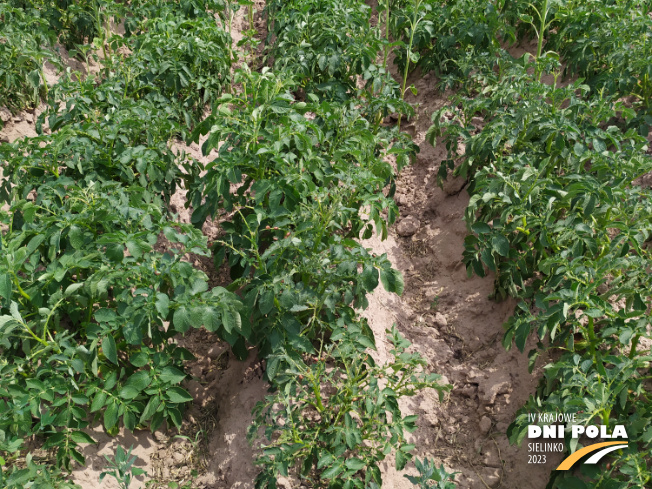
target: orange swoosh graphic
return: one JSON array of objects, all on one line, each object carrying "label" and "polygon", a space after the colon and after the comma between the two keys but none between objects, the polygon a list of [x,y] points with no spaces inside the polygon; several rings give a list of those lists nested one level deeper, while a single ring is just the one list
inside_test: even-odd
[{"label": "orange swoosh graphic", "polygon": [[571,468],[577,461],[586,455],[602,448],[618,444],[623,445],[628,443],[624,441],[615,441],[613,442],[604,442],[590,445],[579,450],[575,452],[569,456],[558,466],[556,470],[567,470]]}]

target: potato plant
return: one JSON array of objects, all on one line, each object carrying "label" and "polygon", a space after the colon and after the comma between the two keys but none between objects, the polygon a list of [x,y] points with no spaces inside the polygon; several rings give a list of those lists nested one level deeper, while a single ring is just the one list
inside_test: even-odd
[{"label": "potato plant", "polygon": [[[650,60],[650,43],[652,39],[652,20],[649,16],[651,4],[645,0],[628,2],[564,2],[559,8],[555,16],[555,22],[559,26],[554,34],[550,36],[549,46],[560,53],[566,61],[566,73],[577,73],[586,78],[588,85],[597,88],[605,88],[610,94],[635,95],[642,110],[648,116],[652,115],[652,70]],[[647,118],[647,127],[652,126],[651,122]]]},{"label": "potato plant", "polygon": [[[187,330],[189,325],[175,321],[174,328],[164,326],[179,308],[211,309],[211,322],[203,324],[210,330],[233,324],[241,303],[224,289],[208,290],[206,276],[181,259],[186,253],[207,254],[205,238],[187,226],[169,223],[158,206],[144,203],[140,195],[143,190],[133,186],[126,190],[115,184],[97,184],[79,188],[72,179],[59,178],[56,183],[39,187],[36,199],[17,199],[11,206],[7,232],[2,238],[3,254],[0,269],[2,367],[2,427],[6,442],[41,432],[48,435],[45,446],[58,448],[58,462],[68,468],[71,460],[84,462],[75,445],[93,441],[82,429],[88,425],[88,413],[102,413],[105,430],[114,432],[120,418],[128,429],[150,424],[154,430],[165,420],[179,427],[183,405],[192,398],[178,385],[185,377],[180,364],[192,354],[167,342],[175,333]],[[171,245],[164,254],[153,249],[162,234]]]},{"label": "potato plant", "polygon": [[149,104],[127,100],[102,117],[86,114],[84,122],[64,124],[66,113],[62,112],[49,118],[56,131],[51,134],[19,141],[0,150],[5,162],[5,174],[11,174],[13,181],[9,180],[2,183],[2,192],[6,199],[12,191],[23,197],[46,181],[56,180],[64,175],[77,181],[84,181],[89,185],[95,182],[119,182],[125,186],[134,185],[144,190],[140,197],[151,202],[167,203],[182,179],[180,168],[183,164],[192,166],[192,162],[176,155],[170,148],[167,140],[175,133],[175,124],[166,119],[166,113],[155,108]]},{"label": "potato plant", "polygon": [[[440,77],[442,88],[462,85],[468,73],[464,61],[466,57],[474,58],[484,53],[494,54],[499,51],[501,43],[514,43],[517,38],[515,26],[519,13],[527,10],[527,2],[506,0],[497,2],[466,0],[457,0],[442,2],[431,0],[388,0],[383,2],[385,8],[389,8],[387,27],[397,45],[393,50],[396,64],[403,73],[407,67],[408,54],[410,63],[420,67],[423,73],[433,71]],[[420,19],[419,25],[415,25],[415,19]],[[405,49],[409,44],[411,49]]]},{"label": "potato plant", "polygon": [[275,378],[276,393],[257,405],[250,435],[254,437],[261,428],[271,442],[264,445],[257,462],[265,467],[256,481],[258,487],[274,487],[278,476],[292,474],[314,487],[363,488],[382,483],[379,464],[393,450],[396,455],[395,468],[402,470],[410,458],[414,446],[406,442],[406,435],[415,431],[417,416],[403,416],[398,404],[399,399],[414,395],[423,388],[434,386],[442,395],[447,389],[437,384],[439,376],[435,374],[423,374],[422,369],[427,363],[419,355],[405,351],[410,345],[395,327],[387,332],[394,360],[385,365],[377,365],[367,351],[369,344],[363,340],[365,324],[344,324],[340,322],[327,343],[321,343],[318,357],[306,360],[299,354],[280,352],[270,357],[270,361],[287,364],[288,368]]},{"label": "potato plant", "polygon": [[2,80],[2,89],[0,93],[0,107],[5,107],[14,112],[37,105],[42,96],[47,96],[48,87],[45,75],[45,63],[50,62],[56,66],[60,66],[58,58],[51,48],[54,41],[54,36],[47,23],[37,11],[14,8],[10,4],[4,3],[0,6],[0,22],[2,26],[0,30],[0,80]]},{"label": "potato plant", "polygon": [[[3,179],[0,199],[11,207],[2,216],[0,279],[0,449],[7,456],[0,465],[0,479],[10,487],[23,483],[66,486],[56,471],[32,464],[25,440],[35,436],[56,453],[56,466],[65,470],[84,463],[79,444],[94,442],[86,429],[98,419],[110,435],[126,429],[180,426],[184,407],[192,398],[181,386],[191,353],[175,344],[174,337],[202,326],[230,344],[236,355],[243,358],[254,344],[266,362],[266,376],[275,392],[310,392],[293,369],[305,370],[313,394],[323,387],[333,398],[328,414],[302,434],[304,473],[335,487],[361,487],[381,482],[377,464],[394,449],[399,468],[406,464],[412,449],[405,436],[415,428],[415,419],[401,414],[397,400],[430,386],[444,392],[419,356],[404,351],[409,345],[396,330],[391,332],[395,357],[387,366],[376,366],[366,350],[374,348],[375,337],[357,311],[367,305],[366,295],[382,284],[388,291],[402,293],[403,280],[385,256],[376,256],[355,240],[378,232],[383,238],[399,212],[392,198],[397,170],[409,163],[418,148],[406,136],[382,123],[389,113],[412,113],[398,95],[398,85],[375,63],[381,44],[369,27],[370,9],[361,2],[294,2],[274,6],[278,42],[268,49],[276,68],[252,74],[245,65],[231,82],[231,67],[235,57],[227,31],[234,3],[193,0],[178,2],[141,1],[123,2],[11,2],[16,11],[39,13],[46,35],[76,49],[77,55],[100,62],[99,74],[85,77],[69,72],[42,94],[49,106],[36,123],[39,136],[1,146]],[[208,242],[198,229],[177,222],[167,208],[172,194],[182,183],[187,188],[193,223],[198,227],[208,218],[225,217],[220,236],[212,244],[216,266],[228,265],[233,282],[210,290],[206,275],[189,264],[188,255],[209,255]],[[258,444],[277,443],[283,435],[287,410],[277,410],[273,395],[257,408]],[[259,486],[274,487],[277,475],[297,465],[296,453],[284,449],[270,458],[261,446]],[[206,133],[205,153],[217,148],[218,159],[205,167],[170,148],[175,138],[195,140]],[[308,413],[311,397],[302,396],[291,417]],[[339,24],[326,31],[316,22],[334,15]],[[332,411],[341,400],[351,405],[348,413]],[[113,31],[124,21],[124,37]],[[28,469],[16,468],[23,456]],[[292,408],[292,398],[277,398]],[[344,466],[336,460],[346,450]],[[396,169],[384,159],[395,157]],[[359,372],[357,381],[345,372]]]},{"label": "potato plant", "polygon": [[191,127],[201,116],[205,106],[210,100],[219,96],[228,82],[232,62],[230,49],[231,39],[229,34],[216,26],[215,18],[202,16],[195,18],[181,17],[175,12],[169,12],[166,16],[144,21],[140,26],[141,32],[126,39],[126,45],[131,53],[121,58],[116,55],[112,67],[116,75],[125,80],[126,89],[140,97],[151,93],[168,98],[166,104],[178,111],[180,121]]},{"label": "potato plant", "polygon": [[[218,266],[225,259],[231,273],[232,289],[238,288],[250,316],[252,337],[267,361],[266,376],[278,394],[259,404],[251,435],[253,441],[265,425],[262,453],[258,460],[263,469],[257,480],[258,487],[275,487],[278,476],[292,473],[311,480],[315,487],[362,487],[381,478],[376,464],[394,449],[401,469],[409,457],[410,446],[404,443],[404,433],[413,430],[413,418],[403,419],[395,400],[426,387],[445,388],[435,384],[436,376],[411,377],[422,360],[402,352],[407,345],[394,330],[397,359],[391,367],[397,391],[379,390],[374,374],[382,375],[380,367],[353,386],[352,374],[374,366],[365,350],[374,347],[374,335],[355,310],[367,306],[366,295],[382,283],[387,291],[401,293],[404,282],[385,257],[369,253],[354,238],[369,237],[375,229],[383,237],[397,214],[396,204],[382,192],[394,179],[394,169],[382,159],[383,153],[396,155],[399,168],[408,163],[415,149],[401,137],[364,119],[360,108],[307,95],[306,102],[297,101],[291,93],[300,85],[286,73],[278,75],[265,69],[261,74],[237,71],[234,81],[243,87],[240,96],[223,95],[213,107],[213,114],[198,126],[192,138],[208,133],[203,153],[218,149],[218,158],[206,166],[206,173],[190,184],[189,204],[194,206],[192,221],[199,226],[208,218],[226,212],[231,218],[222,225],[225,234],[216,240],[213,248]],[[322,388],[333,394],[328,410],[352,402],[354,412],[373,399],[377,406],[354,428],[352,414],[327,412],[319,393]],[[317,423],[299,427],[313,408],[320,412]],[[339,457],[346,451],[352,456],[345,464]],[[337,370],[327,374],[326,365],[332,362]],[[382,442],[388,436],[391,444]]]},{"label": "potato plant", "polygon": [[[468,272],[484,276],[490,270],[495,278],[495,298],[514,297],[519,301],[513,316],[506,322],[504,344],[508,348],[514,343],[522,351],[531,335],[538,340],[537,348],[529,352],[532,368],[542,350],[553,349],[560,351],[545,367],[541,385],[512,425],[509,432],[511,442],[521,442],[527,434],[527,412],[575,412],[582,424],[627,425],[630,448],[615,455],[606,471],[584,467],[581,476],[557,472],[552,476],[551,487],[588,487],[583,480],[591,480],[591,487],[643,487],[650,482],[649,452],[652,430],[648,415],[649,350],[641,345],[650,335],[650,256],[647,243],[652,236],[650,190],[634,185],[638,178],[652,171],[649,143],[641,134],[640,106],[630,107],[606,86],[586,85],[582,79],[563,88],[556,83],[561,70],[554,57],[512,59],[505,53],[475,72],[453,104],[433,114],[433,125],[428,135],[433,145],[441,136],[449,154],[440,169],[440,180],[454,175],[468,179],[471,197],[465,218],[470,232],[465,241],[464,261]],[[541,83],[539,73],[553,74],[553,84]],[[567,448],[574,452],[579,440],[567,438]],[[466,151],[458,157],[460,141]]]},{"label": "potato plant", "polygon": [[[175,222],[166,207],[181,178],[180,165],[193,172],[193,161],[170,150],[171,139],[183,133],[181,128],[196,107],[170,99],[177,95],[175,80],[154,66],[122,64],[118,71],[108,47],[104,56],[100,77],[83,79],[70,73],[45,96],[51,106],[37,123],[38,137],[0,146],[3,176],[0,199],[11,207],[3,213],[0,249],[0,449],[4,455],[0,467],[0,479],[11,488],[32,484],[68,486],[52,470],[33,464],[28,454],[26,470],[13,464],[26,453],[25,440],[37,436],[56,453],[56,465],[66,470],[84,461],[78,445],[94,442],[85,429],[95,420],[100,420],[108,433],[116,434],[122,424],[128,429],[181,425],[184,407],[193,398],[179,385],[186,376],[183,363],[193,357],[172,339],[192,327],[202,326],[237,346],[250,335],[241,319],[242,302],[235,294],[220,287],[209,289],[207,276],[187,262],[188,254],[209,255],[206,237],[190,226]],[[195,38],[229,39],[216,23],[207,23],[208,11],[201,16],[184,2],[172,21],[173,4],[169,4],[158,31],[151,25],[145,33],[126,38],[134,46],[156,32],[166,32],[172,54],[178,55],[177,68],[190,64],[198,72],[192,96],[206,97],[204,90],[220,90],[228,76],[229,59],[219,58],[209,66],[211,81],[201,66],[202,59],[175,45],[195,19],[202,19],[203,31]],[[51,22],[51,31],[61,28],[49,15],[48,6],[25,6],[25,12],[38,12]],[[50,126],[47,133],[42,130],[46,117]],[[184,25],[186,10],[193,14]],[[94,3],[93,8],[113,7]],[[154,69],[163,79],[150,75]],[[96,49],[107,49],[102,41]]]},{"label": "potato plant", "polygon": [[[386,143],[356,109],[328,102],[296,102],[288,90],[298,85],[285,75],[279,77],[268,71],[261,74],[241,72],[234,79],[243,86],[243,97],[222,96],[214,111],[199,127],[194,136],[209,130],[203,149],[207,153],[220,144],[218,159],[206,166],[206,174],[196,179],[189,193],[189,203],[194,206],[192,221],[200,226],[208,216],[216,216],[220,211],[233,212],[232,220],[222,225],[226,234],[214,243],[215,260],[227,260],[235,284],[239,287],[253,315],[255,341],[266,354],[288,343],[306,352],[313,351],[309,341],[330,329],[329,323],[340,314],[354,314],[352,306],[366,306],[365,295],[377,286],[379,277],[389,291],[401,292],[402,282],[385,257],[374,257],[351,238],[371,235],[374,227],[384,236],[397,215],[397,205],[381,192],[395,176],[392,167],[382,160],[378,145]],[[397,154],[399,165],[407,163],[410,149],[399,146],[388,151]],[[366,218],[361,216],[359,208],[368,209]],[[360,267],[366,272],[357,274]]]},{"label": "potato plant", "polygon": [[274,1],[268,2],[267,8],[270,33],[276,38],[270,47],[268,55],[273,59],[273,67],[278,70],[285,70],[298,76],[298,80],[311,92],[326,98],[342,101],[356,92],[356,77],[362,75],[368,80],[379,75],[375,62],[381,43],[369,25],[371,10],[364,2],[341,0],[298,0],[280,2]]},{"label": "potato plant", "polygon": [[[234,82],[242,88],[239,94],[222,96],[192,135],[193,141],[206,134],[203,153],[218,149],[218,158],[190,183],[189,204],[193,206],[192,222],[199,226],[209,217],[228,216],[222,227],[225,233],[213,243],[217,264],[227,262],[233,282],[229,289],[238,290],[250,315],[252,339],[266,359],[266,376],[277,393],[259,404],[251,435],[260,451],[257,487],[275,488],[280,474],[297,476],[317,487],[370,487],[381,481],[377,463],[394,450],[401,469],[406,464],[412,447],[405,443],[405,434],[413,429],[414,418],[401,416],[396,400],[429,386],[444,390],[432,376],[413,376],[423,360],[402,351],[407,346],[394,330],[398,358],[390,367],[397,392],[381,390],[373,379],[366,385],[362,371],[374,368],[365,349],[374,348],[373,334],[356,310],[367,306],[366,295],[381,283],[390,292],[402,293],[403,281],[384,255],[379,257],[364,249],[355,238],[369,237],[375,229],[383,238],[398,212],[391,198],[396,174],[383,157],[395,154],[399,170],[417,151],[406,137],[380,124],[389,109],[408,112],[396,88],[373,62],[382,44],[377,42],[361,55],[357,51],[368,35],[368,9],[357,2],[348,3],[341,16],[329,17],[342,23],[343,37],[317,26],[316,20],[345,5],[335,2],[271,3],[271,22],[283,22],[285,27],[269,50],[275,69],[287,69],[279,73],[265,68],[258,74],[245,69],[236,72]],[[310,46],[297,40],[307,35],[316,41],[305,57],[302,50]],[[357,74],[368,80],[364,89],[356,89],[353,78]],[[322,388],[334,396],[327,409],[319,392]],[[333,412],[342,401],[351,406],[352,412]],[[355,370],[362,375],[356,382],[349,374]],[[297,9],[310,14],[307,18],[297,14]],[[299,429],[288,428],[308,420]],[[381,366],[373,372],[385,375]],[[363,417],[355,422],[353,412]],[[352,389],[361,395],[351,397]]]}]

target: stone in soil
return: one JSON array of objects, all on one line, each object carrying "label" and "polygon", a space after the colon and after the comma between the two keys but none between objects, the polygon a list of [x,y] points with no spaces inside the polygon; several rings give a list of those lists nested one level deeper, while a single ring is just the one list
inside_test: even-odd
[{"label": "stone in soil", "polygon": [[446,327],[448,324],[447,320],[445,315],[439,312],[437,312],[434,317],[434,324],[439,327],[442,328]]},{"label": "stone in soil", "polygon": [[483,416],[480,420],[479,426],[481,434],[485,435],[488,433],[491,428],[492,423],[490,418],[486,416]]},{"label": "stone in soil", "polygon": [[490,406],[494,404],[498,395],[510,393],[512,389],[511,382],[505,379],[500,379],[490,378],[485,381],[480,383],[478,392],[481,403],[486,406]]},{"label": "stone in soil", "polygon": [[0,109],[0,121],[2,121],[2,123],[6,123],[11,121],[12,116],[10,111],[3,107],[1,108]]},{"label": "stone in soil", "polygon": [[420,221],[412,216],[408,216],[402,220],[398,223],[397,232],[400,236],[405,237],[409,237],[415,234],[419,230],[420,226]]}]

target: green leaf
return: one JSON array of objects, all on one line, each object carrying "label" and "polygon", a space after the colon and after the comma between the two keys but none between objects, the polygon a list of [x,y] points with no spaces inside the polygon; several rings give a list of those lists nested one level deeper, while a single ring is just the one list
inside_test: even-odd
[{"label": "green leaf", "polygon": [[179,387],[171,387],[165,391],[165,393],[171,402],[180,404],[182,403],[189,402],[193,400],[192,396],[185,390]]},{"label": "green leaf", "polygon": [[377,269],[372,265],[368,265],[364,267],[361,277],[363,285],[366,291],[371,292],[377,288],[379,281],[379,273]]},{"label": "green leaf", "polygon": [[105,391],[99,391],[94,397],[90,409],[90,413],[96,412],[101,409],[105,406],[108,395]]},{"label": "green leaf", "polygon": [[496,270],[496,265],[493,254],[492,254],[490,250],[486,248],[482,248],[481,254],[482,262],[491,270],[495,272]]},{"label": "green leaf", "polygon": [[27,79],[34,89],[39,89],[40,85],[40,79],[41,81],[40,73],[38,69],[34,69],[33,71],[29,72],[28,76],[27,74]]},{"label": "green leaf", "polygon": [[160,380],[168,384],[177,384],[183,380],[186,376],[186,374],[182,372],[178,369],[171,366],[167,366],[161,370],[160,376]]},{"label": "green leaf", "polygon": [[129,318],[122,328],[123,332],[124,339],[131,345],[138,345],[142,343],[143,339],[143,329],[141,324],[145,319],[144,315],[136,315],[135,317]]},{"label": "green leaf", "polygon": [[94,315],[95,320],[100,323],[103,322],[108,322],[112,320],[117,317],[116,312],[110,309],[102,308],[95,312]]},{"label": "green leaf", "polygon": [[18,303],[12,301],[10,305],[10,313],[14,320],[15,320],[22,323],[24,322],[21,314],[18,307]]},{"label": "green leaf", "polygon": [[236,311],[229,308],[223,311],[222,315],[222,319],[223,325],[228,334],[235,330],[241,330],[241,321],[240,314]]},{"label": "green leaf", "polygon": [[82,248],[83,244],[84,244],[83,233],[81,228],[75,225],[70,228],[68,236],[71,244],[74,249],[78,249]]},{"label": "green leaf", "polygon": [[357,470],[355,471],[361,470],[366,467],[366,463],[362,460],[358,458],[354,457],[355,458],[348,459],[345,463],[346,467],[351,470]]},{"label": "green leaf", "polygon": [[368,348],[374,351],[376,347],[374,343],[371,339],[364,335],[357,335],[355,339],[357,343],[364,347],[364,348]]},{"label": "green leaf", "polygon": [[127,249],[132,256],[136,258],[140,258],[144,253],[146,249],[143,244],[133,240],[129,240],[126,244]]},{"label": "green leaf", "polygon": [[508,256],[510,247],[509,242],[505,236],[501,235],[494,235],[491,240],[492,245],[492,249],[500,255],[504,257]]},{"label": "green leaf", "polygon": [[10,299],[12,295],[12,282],[10,274],[4,274],[0,276],[0,298]]},{"label": "green leaf", "polygon": [[607,149],[606,145],[603,140],[595,138],[593,138],[592,141],[594,150],[600,153],[605,152]]},{"label": "green leaf", "polygon": [[111,402],[107,407],[104,413],[104,424],[105,430],[109,431],[116,426],[118,419],[118,406],[116,402]]},{"label": "green leaf", "polygon": [[471,227],[472,231],[477,234],[486,234],[490,233],[492,228],[487,224],[483,222],[475,222]]},{"label": "green leaf", "polygon": [[170,301],[168,296],[164,293],[156,293],[156,309],[159,313],[163,319],[167,318],[169,311],[169,305]]},{"label": "green leaf", "polygon": [[116,343],[114,339],[111,335],[107,335],[102,341],[102,350],[107,359],[116,365],[118,364]]},{"label": "green leaf", "polygon": [[26,249],[27,251],[27,255],[31,255],[43,242],[46,238],[47,237],[43,234],[39,234],[31,239],[27,245]]},{"label": "green leaf", "polygon": [[407,455],[403,452],[399,450],[400,451],[397,451],[395,456],[396,456],[395,464],[396,470],[400,471],[403,470],[409,459]]},{"label": "green leaf", "polygon": [[135,431],[134,430],[136,426],[136,417],[134,413],[130,410],[128,410],[124,413],[123,418],[123,422],[126,428],[131,431]]},{"label": "green leaf", "polygon": [[78,290],[84,287],[84,283],[73,283],[67,287],[64,293],[64,297],[68,297]]},{"label": "green leaf", "polygon": [[189,312],[185,306],[182,306],[174,312],[173,319],[173,324],[176,330],[181,333],[187,332],[191,325],[191,321]]},{"label": "green leaf", "polygon": [[151,378],[148,371],[137,371],[129,377],[125,383],[123,388],[121,391],[121,397],[122,393],[125,389],[129,389],[128,393],[131,394],[134,390],[137,394],[139,393],[149,386],[151,382]]},{"label": "green leaf", "polygon": [[274,307],[274,294],[273,290],[266,290],[262,292],[259,301],[259,310],[261,314],[265,315],[270,313]]},{"label": "green leaf", "polygon": [[124,258],[124,246],[117,244],[107,246],[106,255],[111,261],[116,262],[122,262]]},{"label": "green leaf", "polygon": [[335,477],[341,472],[342,472],[343,468],[341,465],[336,465],[331,467],[322,473],[320,478],[323,480],[327,479],[331,479]]},{"label": "green leaf", "polygon": [[149,420],[156,412],[161,403],[161,398],[157,395],[150,398],[141,416],[140,421],[141,424]]},{"label": "green leaf", "polygon": [[332,454],[331,454],[327,452],[319,459],[317,466],[318,470],[332,463],[335,459]]},{"label": "green leaf", "polygon": [[138,368],[142,367],[148,364],[149,362],[149,355],[144,351],[140,351],[131,356],[129,360],[132,365]]},{"label": "green leaf", "polygon": [[85,432],[81,431],[74,431],[70,433],[70,438],[76,443],[85,443],[96,444],[97,442],[87,434]]},{"label": "green leaf", "polygon": [[182,422],[182,418],[180,410],[179,410],[175,408],[168,408],[167,413],[168,411],[168,419],[172,421],[173,423],[177,428],[181,426]]},{"label": "green leaf", "polygon": [[398,271],[390,268],[388,269],[380,269],[380,279],[383,286],[388,292],[392,292],[398,295],[402,295],[404,288],[404,284],[402,274]]}]

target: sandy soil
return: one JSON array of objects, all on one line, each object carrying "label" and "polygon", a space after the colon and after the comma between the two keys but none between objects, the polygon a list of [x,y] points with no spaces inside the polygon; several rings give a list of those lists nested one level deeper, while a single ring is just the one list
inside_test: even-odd
[{"label": "sandy soil", "polygon": [[[417,117],[404,127],[421,149],[416,163],[403,171],[397,186],[397,198],[402,218],[384,243],[374,237],[366,243],[377,253],[387,253],[394,266],[405,275],[405,294],[401,298],[377,290],[370,299],[370,307],[365,313],[380,342],[384,331],[396,322],[417,351],[427,359],[431,369],[444,376],[454,388],[444,403],[439,403],[434,393],[426,393],[408,402],[407,410],[420,416],[419,429],[415,432],[416,456],[427,456],[458,473],[459,488],[545,488],[554,460],[544,466],[527,465],[526,447],[510,447],[505,432],[515,413],[535,389],[538,376],[529,374],[526,356],[514,350],[508,352],[502,347],[503,323],[512,313],[515,304],[511,299],[498,304],[488,298],[493,289],[493,277],[468,277],[461,259],[466,226],[462,219],[470,197],[463,188],[464,181],[453,179],[446,182],[442,191],[436,184],[436,172],[446,155],[444,145],[433,147],[425,141],[425,134],[430,124],[430,115],[445,104],[450,94],[438,92],[434,76],[415,73],[411,77],[418,91],[416,98],[410,95],[410,102],[417,104]],[[385,473],[384,488],[413,487],[388,464]],[[380,347],[381,358],[385,348]]]},{"label": "sandy soil", "polygon": [[[403,298],[378,290],[370,297],[370,306],[364,313],[376,335],[380,361],[388,357],[384,331],[395,323],[426,359],[431,370],[441,374],[455,387],[442,404],[433,392],[425,392],[403,404],[406,412],[419,414],[419,428],[413,436],[419,458],[427,456],[458,473],[459,488],[544,489],[555,460],[543,466],[528,465],[526,448],[509,446],[505,432],[516,411],[534,390],[538,376],[527,373],[527,357],[514,350],[507,352],[502,346],[503,323],[513,311],[513,300],[497,303],[488,299],[493,287],[493,278],[468,277],[460,259],[466,230],[462,217],[469,199],[461,180],[448,181],[443,190],[436,186],[435,175],[445,154],[445,147],[433,147],[424,141],[432,112],[446,103],[449,93],[439,93],[434,77],[415,73],[411,78],[419,93],[408,101],[417,104],[417,117],[404,126],[422,150],[415,164],[404,170],[398,182],[397,201],[401,210],[401,220],[385,242],[374,237],[363,243],[377,253],[387,253],[394,266],[404,274],[406,286]],[[118,445],[133,446],[138,465],[165,488],[168,481],[185,482],[194,479],[193,488],[252,488],[256,470],[252,462],[254,454],[244,438],[254,404],[266,394],[262,368],[253,350],[247,362],[238,362],[214,336],[204,331],[192,331],[178,342],[192,351],[198,359],[189,366],[193,377],[184,384],[195,399],[179,435],[174,431],[121,433],[112,439],[96,423],[91,430],[99,444],[83,448],[89,465],[74,471],[73,479],[85,489],[118,487],[109,477],[100,485],[99,474],[106,466],[104,455],[112,455]],[[43,108],[10,117],[0,135],[0,142],[35,136],[34,119]],[[414,487],[393,468],[393,459],[384,463],[384,488]],[[182,221],[189,222],[190,211],[185,208],[185,193],[181,190],[173,197],[173,207]],[[203,162],[212,161],[213,154],[203,158],[198,145],[176,147]],[[243,8],[233,20],[236,31],[246,27],[246,13]],[[212,238],[219,231],[216,225],[208,222],[203,231]],[[211,263],[197,263],[219,282],[219,276],[209,270]],[[145,487],[142,476],[132,487]],[[257,20],[256,26],[264,29],[264,22]]]}]

